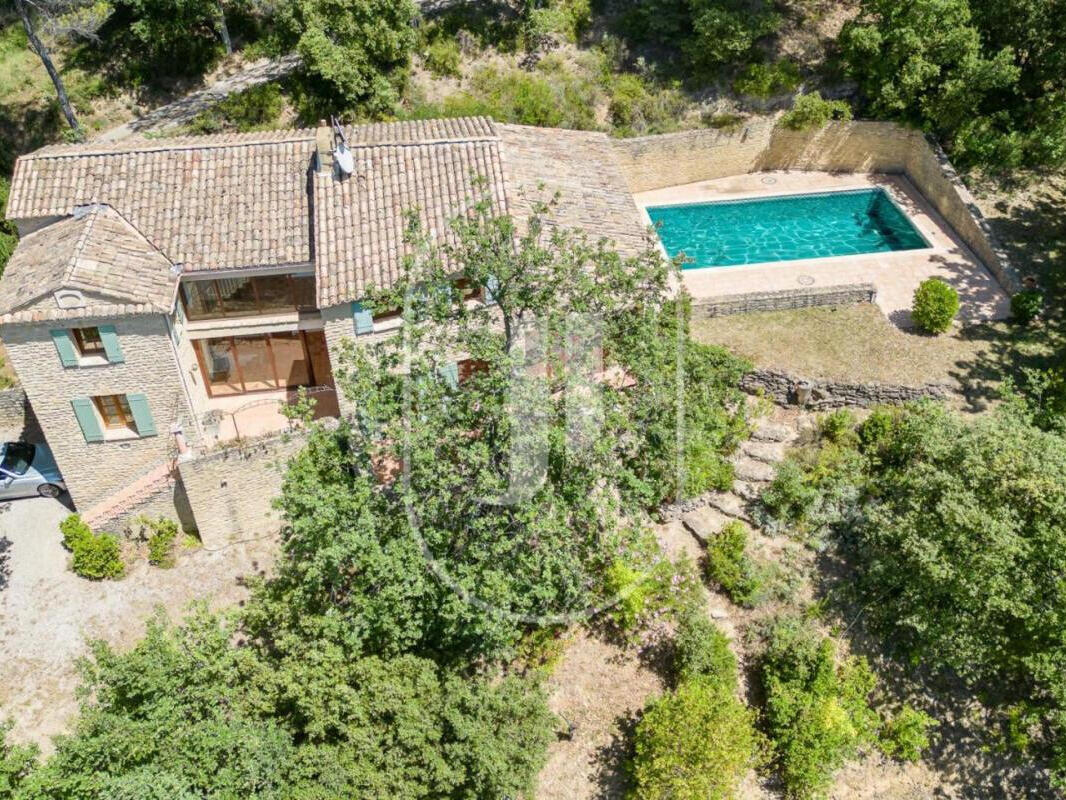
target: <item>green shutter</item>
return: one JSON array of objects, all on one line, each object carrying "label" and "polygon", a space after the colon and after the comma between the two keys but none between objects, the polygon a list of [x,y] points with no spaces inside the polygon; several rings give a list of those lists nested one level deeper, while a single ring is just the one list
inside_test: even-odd
[{"label": "green shutter", "polygon": [[373,333],[374,326],[372,313],[364,309],[360,303],[354,302],[352,305],[352,311],[355,328],[357,334]]},{"label": "green shutter", "polygon": [[74,367],[78,366],[79,361],[72,338],[69,331],[65,329],[53,329],[50,333],[58,353],[61,362],[64,367]]},{"label": "green shutter", "polygon": [[111,363],[124,363],[124,356],[117,336],[115,327],[111,325],[103,325],[98,327],[99,332],[107,359]]},{"label": "green shutter", "polygon": [[156,435],[157,433],[154,421],[150,411],[146,395],[142,393],[126,394],[126,396],[138,433],[141,437],[152,436]]},{"label": "green shutter", "polygon": [[438,372],[442,379],[450,388],[455,389],[458,387],[458,366],[456,362],[450,362],[438,368]]},{"label": "green shutter", "polygon": [[71,402],[78,422],[86,442],[96,442],[103,441],[103,436],[92,401],[87,397],[74,397]]}]

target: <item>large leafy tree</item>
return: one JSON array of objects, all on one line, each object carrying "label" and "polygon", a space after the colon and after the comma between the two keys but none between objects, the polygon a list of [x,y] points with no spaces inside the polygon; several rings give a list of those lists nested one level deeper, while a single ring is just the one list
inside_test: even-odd
[{"label": "large leafy tree", "polygon": [[311,92],[317,98],[310,105],[334,113],[359,108],[379,115],[391,112],[399,98],[409,70],[410,56],[417,39],[413,24],[418,12],[413,0],[288,0],[278,8],[276,21],[284,43],[294,48],[302,57]]}]

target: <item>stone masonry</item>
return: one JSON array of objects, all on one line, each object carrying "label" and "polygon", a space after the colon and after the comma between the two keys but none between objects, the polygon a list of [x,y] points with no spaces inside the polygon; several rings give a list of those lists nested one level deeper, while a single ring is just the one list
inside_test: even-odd
[{"label": "stone masonry", "polygon": [[[749,393],[763,395],[780,405],[800,404],[811,410],[823,410],[848,406],[867,407],[884,404],[900,404],[926,398],[943,399],[949,394],[950,388],[941,384],[927,384],[916,387],[892,384],[851,382],[820,379],[810,380],[800,378],[783,371],[768,369],[757,369],[747,374],[741,381],[741,388]],[[803,404],[801,392],[809,392],[809,399]]]},{"label": "stone masonry", "polygon": [[751,293],[698,299],[693,302],[693,318],[706,318],[744,313],[789,310],[819,306],[836,306],[875,302],[876,290],[872,284],[850,284],[844,285]]}]

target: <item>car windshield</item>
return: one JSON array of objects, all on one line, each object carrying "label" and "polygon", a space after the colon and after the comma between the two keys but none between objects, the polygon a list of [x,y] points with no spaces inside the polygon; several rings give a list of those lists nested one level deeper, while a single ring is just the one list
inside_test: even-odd
[{"label": "car windshield", "polygon": [[15,475],[23,475],[28,469],[33,460],[35,449],[34,445],[17,442],[7,444],[4,450],[3,458],[0,462],[0,469]]}]

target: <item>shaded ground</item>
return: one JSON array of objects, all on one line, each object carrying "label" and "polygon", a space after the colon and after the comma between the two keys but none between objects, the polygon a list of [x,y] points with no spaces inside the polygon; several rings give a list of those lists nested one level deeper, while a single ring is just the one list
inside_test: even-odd
[{"label": "shaded ground", "polygon": [[0,504],[0,662],[5,680],[0,683],[0,719],[9,716],[15,720],[13,739],[40,743],[48,752],[52,735],[63,732],[77,709],[75,690],[79,682],[74,660],[86,653],[86,641],[99,637],[117,646],[132,645],[143,633],[145,619],[160,605],[173,618],[179,618],[190,602],[202,600],[219,607],[237,604],[247,596],[240,577],[261,574],[272,562],[274,549],[269,539],[211,552],[200,550],[182,552],[175,568],[168,570],[155,569],[142,560],[130,565],[123,580],[95,582],[79,578],[67,569],[68,553],[62,548],[58,524],[70,511],[58,501],[37,497]]}]

